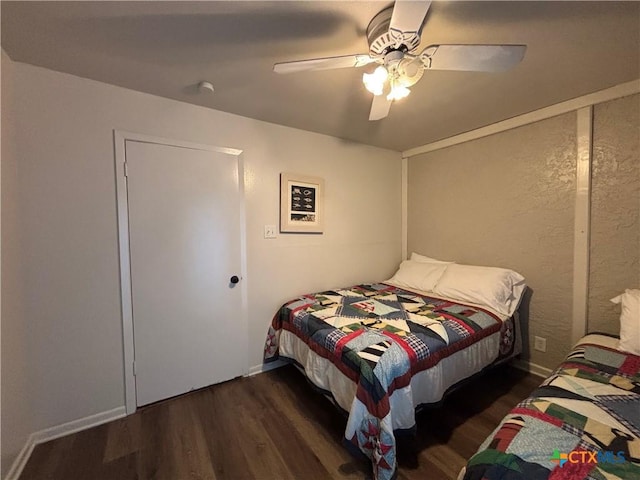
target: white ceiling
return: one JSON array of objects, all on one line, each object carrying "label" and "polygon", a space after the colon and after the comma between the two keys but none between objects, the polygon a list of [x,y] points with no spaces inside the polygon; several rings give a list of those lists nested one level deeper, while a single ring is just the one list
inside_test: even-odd
[{"label": "white ceiling", "polygon": [[[368,122],[371,96],[362,86],[361,76],[376,66],[278,75],[271,70],[275,62],[368,52],[365,30],[371,18],[392,2],[357,1],[205,2],[17,2],[1,1],[1,47],[14,60],[244,116],[400,151],[419,146],[598,90],[640,78],[640,2],[582,2],[460,1],[434,2],[425,20],[421,48],[431,44],[527,44],[524,61],[509,72],[491,73],[427,71],[409,97],[393,105],[389,117],[376,122]],[[201,80],[208,80],[216,87],[213,95],[200,95],[195,86]]]}]

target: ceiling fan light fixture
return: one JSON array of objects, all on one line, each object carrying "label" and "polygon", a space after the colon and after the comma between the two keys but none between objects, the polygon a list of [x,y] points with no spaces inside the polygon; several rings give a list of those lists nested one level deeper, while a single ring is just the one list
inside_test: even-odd
[{"label": "ceiling fan light fixture", "polygon": [[384,66],[378,66],[373,73],[367,74],[369,73],[363,73],[363,82],[367,90],[375,95],[382,95],[384,87],[388,77],[388,73]]},{"label": "ceiling fan light fixture", "polygon": [[411,92],[407,87],[397,84],[395,84],[392,88],[390,92],[387,96],[387,100],[394,101],[402,99],[408,96]]},{"label": "ceiling fan light fixture", "polygon": [[392,5],[379,12],[371,21],[366,31],[369,48],[368,54],[345,55],[278,63],[273,67],[276,73],[291,73],[301,71],[361,67],[374,63],[381,64],[373,72],[363,74],[362,81],[368,91],[374,94],[369,117],[370,122],[386,118],[393,102],[404,98],[410,94],[410,90],[422,77],[426,70],[439,70],[481,72],[500,72],[512,68],[522,61],[526,50],[526,45],[463,44],[441,44],[431,45],[418,52],[423,26],[432,1],[428,0],[395,0]]}]

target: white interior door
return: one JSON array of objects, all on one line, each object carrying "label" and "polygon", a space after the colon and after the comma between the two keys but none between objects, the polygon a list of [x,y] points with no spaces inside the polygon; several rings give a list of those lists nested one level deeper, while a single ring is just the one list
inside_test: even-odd
[{"label": "white interior door", "polygon": [[246,340],[241,320],[242,282],[232,284],[231,276],[241,277],[241,202],[237,156],[219,152],[126,140],[126,157],[131,287],[135,365],[136,404],[140,406],[242,375],[246,369]]}]

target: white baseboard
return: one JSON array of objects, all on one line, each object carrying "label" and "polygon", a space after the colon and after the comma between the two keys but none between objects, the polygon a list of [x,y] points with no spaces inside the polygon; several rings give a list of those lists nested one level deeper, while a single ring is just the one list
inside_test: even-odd
[{"label": "white baseboard", "polygon": [[275,361],[252,366],[249,370],[247,376],[251,376],[262,373],[287,365],[287,362],[280,360],[275,360]]},{"label": "white baseboard", "polygon": [[512,364],[514,367],[532,374],[538,376],[542,378],[546,378],[551,374],[553,370],[525,360],[517,359],[512,362]]},{"label": "white baseboard", "polygon": [[122,406],[113,409],[59,425],[38,431],[31,434],[28,438],[25,445],[18,454],[4,480],[17,480],[25,466],[36,445],[67,435],[103,424],[126,416],[126,408]]}]

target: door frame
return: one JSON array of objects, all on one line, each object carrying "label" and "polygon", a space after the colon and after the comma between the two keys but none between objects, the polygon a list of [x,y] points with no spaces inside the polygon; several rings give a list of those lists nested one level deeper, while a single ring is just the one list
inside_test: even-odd
[{"label": "door frame", "polygon": [[[135,354],[133,330],[133,321],[129,232],[128,200],[126,170],[126,141],[133,141],[228,154],[234,156],[238,166],[238,184],[240,200],[240,274],[245,284],[247,276],[246,245],[246,217],[244,179],[244,163],[241,149],[237,149],[189,142],[113,129],[114,141],[118,236],[122,327],[123,331],[123,345],[125,405],[127,415],[134,413],[137,409],[135,375]],[[242,370],[246,376],[248,372],[248,303],[247,286],[241,287],[241,311],[237,320],[242,336],[246,343],[244,349],[247,354]]]}]

